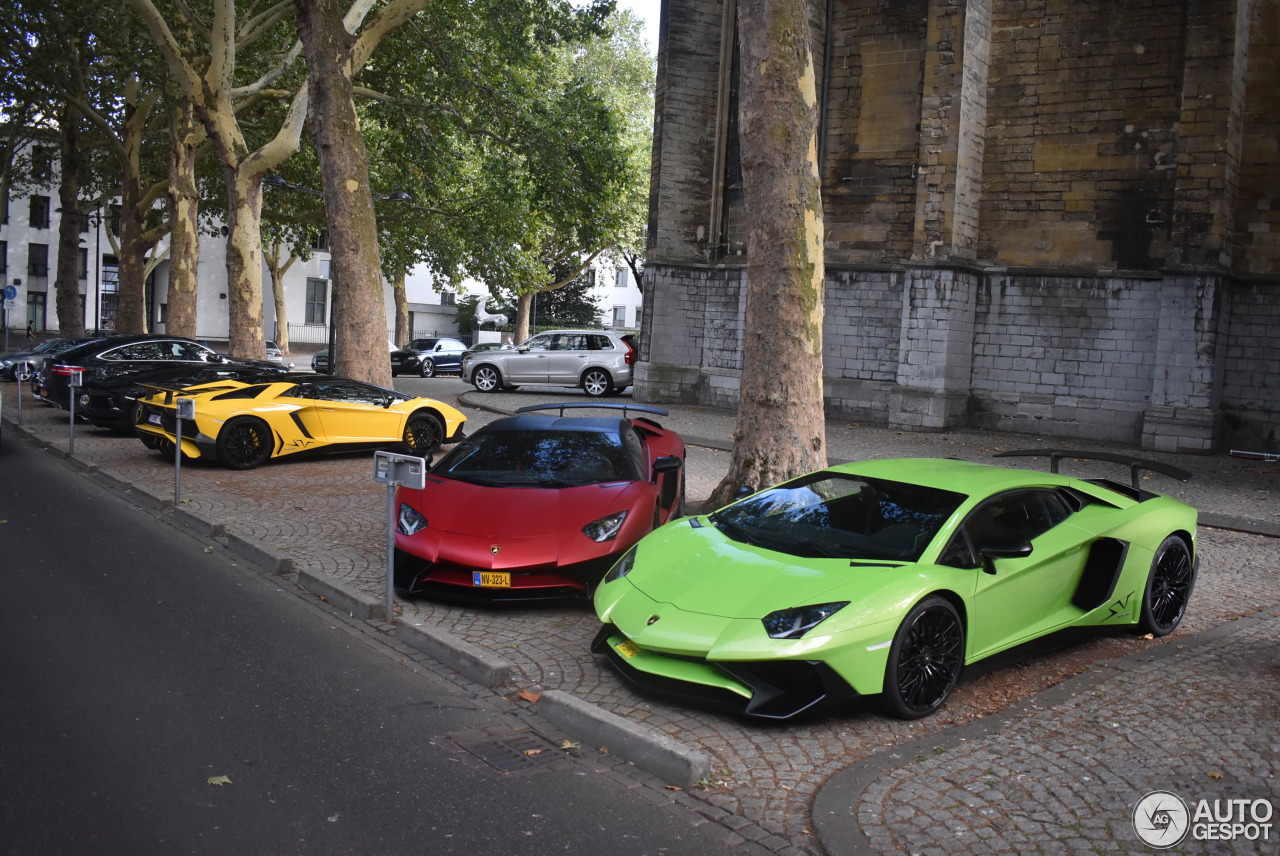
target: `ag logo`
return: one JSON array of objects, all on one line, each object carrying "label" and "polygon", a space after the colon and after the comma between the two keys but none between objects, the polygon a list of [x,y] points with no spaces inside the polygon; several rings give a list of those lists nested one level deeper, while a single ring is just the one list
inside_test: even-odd
[{"label": "ag logo", "polygon": [[502,549],[500,545],[495,544],[490,546],[490,551],[492,555],[498,555]]},{"label": "ag logo", "polygon": [[1144,843],[1155,849],[1165,849],[1178,845],[1187,834],[1190,822],[1190,814],[1186,803],[1173,792],[1158,790],[1149,793],[1137,802],[1133,810],[1132,821],[1136,832]]}]

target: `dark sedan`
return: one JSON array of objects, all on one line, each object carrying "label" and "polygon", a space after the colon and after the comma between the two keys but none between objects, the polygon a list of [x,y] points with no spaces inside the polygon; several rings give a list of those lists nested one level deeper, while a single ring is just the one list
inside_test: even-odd
[{"label": "dark sedan", "polygon": [[454,373],[460,371],[462,354],[468,349],[460,340],[449,338],[422,338],[411,340],[402,348],[391,352],[391,371],[393,377],[402,374],[414,374],[424,377],[431,377],[440,372]]},{"label": "dark sedan", "polygon": [[47,340],[24,351],[0,355],[0,372],[6,379],[17,380],[20,371],[34,372],[39,369],[45,360],[86,342],[95,341],[90,337],[56,338]]},{"label": "dark sedan", "polygon": [[69,409],[71,400],[71,374],[79,374],[81,386],[100,384],[112,379],[130,377],[143,373],[166,369],[194,369],[213,365],[251,367],[280,372],[284,367],[265,361],[239,360],[217,352],[200,342],[183,337],[152,334],[114,336],[89,342],[70,349],[46,361],[39,374],[39,398],[62,409]]},{"label": "dark sedan", "polygon": [[193,367],[168,368],[100,381],[87,381],[82,384],[77,400],[77,416],[94,425],[133,435],[136,400],[155,391],[155,387],[176,389],[230,379],[248,383],[269,383],[289,373],[288,369],[277,364],[272,370],[255,365],[219,364],[213,365],[204,364]]}]

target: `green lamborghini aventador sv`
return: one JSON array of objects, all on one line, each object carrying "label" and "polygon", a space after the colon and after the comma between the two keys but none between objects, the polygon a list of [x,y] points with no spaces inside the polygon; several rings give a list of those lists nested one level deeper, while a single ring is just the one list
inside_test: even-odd
[{"label": "green lamborghini aventador sv", "polygon": [[[1052,472],[1039,472],[946,459],[891,459],[834,466],[748,496],[709,515],[678,520],[651,533],[620,558],[594,594],[595,607],[603,625],[592,649],[640,687],[765,718],[784,719],[859,696],[879,696],[887,713],[910,720],[932,714],[946,701],[965,665],[1072,625],[1127,625],[1160,637],[1174,630],[1185,612],[1196,576],[1196,509],[1140,486],[1139,472],[1152,471],[1184,480],[1191,475],[1169,465],[1111,454],[1036,450],[1008,453],[1051,457]],[[1106,460],[1132,468],[1131,483],[1067,477],[1056,472],[1062,458]]]}]

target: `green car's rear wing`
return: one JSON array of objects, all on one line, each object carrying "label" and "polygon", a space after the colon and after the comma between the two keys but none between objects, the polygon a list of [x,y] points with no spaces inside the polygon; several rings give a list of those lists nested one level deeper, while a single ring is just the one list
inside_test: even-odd
[{"label": "green car's rear wing", "polygon": [[1192,479],[1192,473],[1168,464],[1116,453],[1044,449],[1030,449],[996,452],[993,457],[1049,457],[1051,462],[1051,473],[1059,473],[1059,461],[1064,458],[1101,461],[1119,464],[1130,467],[1131,472],[1132,486],[1135,490],[1139,490],[1139,473],[1143,471],[1155,472],[1184,482]]}]

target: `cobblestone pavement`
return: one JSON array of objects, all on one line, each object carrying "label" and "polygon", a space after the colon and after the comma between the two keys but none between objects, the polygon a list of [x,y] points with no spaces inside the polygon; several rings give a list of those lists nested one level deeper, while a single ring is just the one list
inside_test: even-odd
[{"label": "cobblestone pavement", "polygon": [[[1201,572],[1195,597],[1182,628],[1167,640],[1144,640],[1128,634],[1101,634],[1074,639],[1066,652],[1040,649],[997,670],[972,670],[942,712],[925,720],[907,724],[865,709],[807,722],[768,726],[638,696],[595,663],[586,650],[598,624],[587,607],[492,611],[414,601],[397,603],[404,616],[420,618],[517,665],[519,689],[559,689],[709,753],[713,771],[705,786],[690,792],[726,825],[777,853],[839,852],[857,839],[819,841],[811,811],[813,802],[833,776],[889,748],[951,733],[1069,677],[1078,661],[1108,661],[1188,640],[1192,635],[1240,617],[1273,609],[1278,601],[1276,542],[1272,538],[1224,528],[1203,528],[1201,536]],[[182,506],[304,569],[322,571],[348,586],[379,594],[385,585],[385,487],[372,481],[368,455],[277,462],[245,474],[192,462],[182,467]],[[1162,477],[1150,486],[1198,505],[1207,519],[1244,529],[1280,532],[1280,505],[1272,495],[1278,465],[1230,458],[1146,455],[1197,471],[1197,479],[1184,485]],[[828,429],[829,454],[837,461],[866,457],[929,456],[984,460],[1000,448],[1064,447],[1063,441],[985,432],[907,433],[831,420]],[[75,443],[75,458],[160,496],[172,495],[173,471],[168,462],[133,439],[79,426]],[[682,432],[690,443],[686,474],[691,501],[705,499],[726,470],[733,414],[684,405],[660,421]],[[401,379],[398,388],[460,404],[473,429],[503,411],[534,402],[583,399],[576,390],[532,390],[484,396],[449,378]],[[908,832],[909,845],[884,836],[900,827],[881,810],[907,796],[918,806],[911,779],[858,798],[857,816],[890,852],[951,852],[953,840]],[[67,414],[24,400],[25,432],[59,450],[68,446]],[[17,420],[13,384],[4,384],[6,422]],[[1167,668],[1182,671],[1193,661],[1173,657]],[[1274,708],[1263,731],[1275,738]],[[1091,463],[1071,467],[1072,474],[1090,474]],[[1040,461],[996,462],[1038,467]],[[1128,705],[1135,697],[1125,693],[1114,700]],[[1120,449],[1090,442],[1087,448]]]}]

